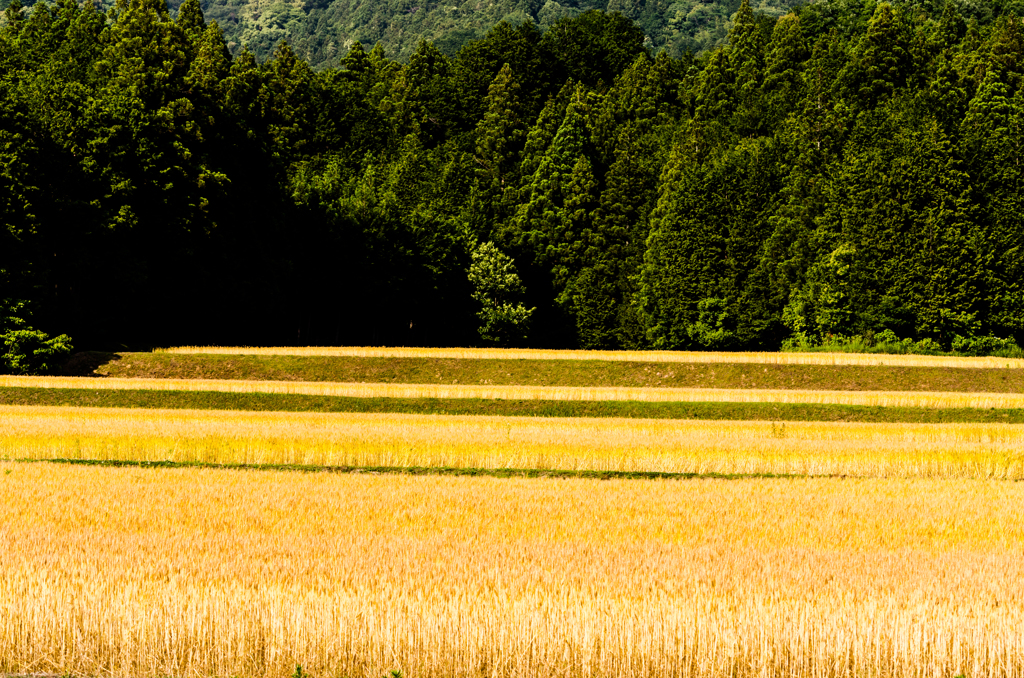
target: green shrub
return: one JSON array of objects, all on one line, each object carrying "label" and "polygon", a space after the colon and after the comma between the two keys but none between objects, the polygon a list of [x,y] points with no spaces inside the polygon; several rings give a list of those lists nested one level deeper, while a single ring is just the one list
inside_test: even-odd
[{"label": "green shrub", "polygon": [[992,355],[1002,357],[1024,357],[1024,351],[1010,338],[1004,339],[993,336],[967,337],[957,335],[952,342],[952,350],[956,353],[967,356],[981,356]]},{"label": "green shrub", "polygon": [[51,338],[43,332],[30,328],[9,331],[1,336],[4,352],[1,358],[4,370],[9,373],[22,375],[37,374],[49,374],[57,371],[72,350],[71,338],[64,334]]},{"label": "green shrub", "polygon": [[72,350],[71,338],[63,334],[52,338],[45,333],[29,326],[25,319],[29,314],[25,302],[0,299],[0,373],[23,375],[50,374],[59,369]]},{"label": "green shrub", "polygon": [[860,335],[847,336],[841,335],[827,335],[821,338],[801,332],[795,333],[792,337],[784,341],[781,348],[782,352],[830,352],[977,356],[1024,357],[1024,351],[1011,339],[1002,339],[994,336],[968,337],[956,335],[948,352],[938,341],[928,337],[915,341],[910,338],[900,338],[891,330],[887,329],[867,337]]}]

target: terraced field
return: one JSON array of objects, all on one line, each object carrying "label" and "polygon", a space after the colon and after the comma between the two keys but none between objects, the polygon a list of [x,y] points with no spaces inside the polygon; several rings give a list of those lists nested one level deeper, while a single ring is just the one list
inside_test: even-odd
[{"label": "terraced field", "polygon": [[160,353],[80,356],[67,377],[0,380],[0,673],[132,676],[290,676],[378,676],[396,669],[408,676],[1024,676],[1024,484],[1024,370],[1013,361],[888,357],[753,354],[607,354],[345,349],[182,349]]}]

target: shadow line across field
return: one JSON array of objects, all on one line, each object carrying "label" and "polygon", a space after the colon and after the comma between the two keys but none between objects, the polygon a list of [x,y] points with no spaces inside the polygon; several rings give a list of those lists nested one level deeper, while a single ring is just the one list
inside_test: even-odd
[{"label": "shadow line across field", "polygon": [[660,472],[550,469],[416,466],[351,466],[329,465],[220,463],[164,460],[154,461],[75,459],[42,459],[26,458],[13,460],[9,463],[28,464],[42,463],[47,464],[123,468],[158,469],[181,468],[226,470],[276,471],[285,472],[383,475],[421,475],[464,476],[504,478],[562,478],[608,480],[698,480],[797,479],[808,478],[823,479],[864,478],[845,474],[807,474],[684,472]]}]

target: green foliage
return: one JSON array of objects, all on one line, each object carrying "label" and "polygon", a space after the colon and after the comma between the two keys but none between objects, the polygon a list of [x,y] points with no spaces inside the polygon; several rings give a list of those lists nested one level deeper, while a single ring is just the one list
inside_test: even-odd
[{"label": "green foliage", "polygon": [[[673,57],[699,52],[724,44],[739,3],[735,0],[677,0],[671,3],[651,3],[628,0],[502,0],[482,5],[473,1],[448,4],[415,3],[410,0],[390,0],[369,5],[351,0],[278,0],[267,4],[248,0],[204,0],[206,20],[216,21],[224,29],[229,46],[236,55],[248,48],[262,60],[268,57],[279,42],[286,39],[300,55],[318,69],[337,67],[351,43],[381,44],[387,54],[406,62],[423,39],[433,43],[449,57],[486,35],[491,28],[504,20],[514,26],[529,25],[546,30],[597,9],[616,19],[599,31],[576,31],[556,39],[577,56],[572,63],[582,69],[571,76],[591,83],[604,76],[606,85],[630,59],[625,53],[642,44],[653,50],[664,50]],[[798,4],[795,0],[759,0],[751,8],[770,17],[779,17]],[[628,42],[618,39],[625,35],[633,35]],[[609,62],[614,72],[603,69]]]},{"label": "green foliage", "polygon": [[25,318],[28,314],[25,303],[8,300],[0,300],[0,342],[3,352],[0,356],[0,372],[19,375],[41,375],[53,373],[59,369],[72,351],[71,338],[64,334],[53,337],[28,325]]},{"label": "green foliage", "polygon": [[918,341],[908,338],[900,339],[892,330],[884,330],[873,336],[829,334],[819,338],[810,336],[799,332],[782,343],[781,350],[793,352],[831,352],[854,353],[906,354],[940,355],[944,354],[943,347],[934,340],[927,338]]},{"label": "green foliage", "polygon": [[480,321],[479,334],[485,342],[501,346],[511,346],[520,344],[526,339],[532,315],[536,309],[527,309],[520,300],[525,291],[512,259],[503,253],[492,242],[484,242],[472,252],[472,262],[468,270],[468,277],[473,289],[472,297],[481,307],[477,314]]},{"label": "green foliage", "polygon": [[965,337],[957,335],[947,347],[928,337],[917,341],[910,338],[900,338],[891,330],[884,330],[872,335],[853,335],[829,334],[818,338],[799,331],[782,343],[782,350],[796,352],[829,352],[974,356],[993,356],[1013,358],[1024,357],[1024,352],[1013,339],[990,336]]},{"label": "green foliage", "polygon": [[1013,339],[990,336],[976,337],[965,337],[957,335],[954,339],[951,346],[952,353],[969,356],[984,356],[988,355],[1017,358],[1024,357],[1024,352]]},{"label": "green foliage", "polygon": [[[788,0],[652,3],[612,0],[448,6],[313,0],[285,2],[121,0],[108,12],[69,0],[8,5],[0,29],[0,296],[31,301],[40,328],[61,328],[88,348],[181,344],[518,344],[596,348],[734,349],[841,346],[860,350],[1012,354],[1024,339],[1024,36],[1014,6],[821,0],[795,7]],[[51,370],[68,343],[21,325],[5,328],[8,370]]]},{"label": "green foliage", "polygon": [[723,298],[708,298],[700,300],[697,304],[697,321],[687,326],[687,332],[691,342],[698,347],[711,350],[726,350],[733,347],[737,343],[735,333],[727,328],[734,325],[729,318],[728,300]]}]

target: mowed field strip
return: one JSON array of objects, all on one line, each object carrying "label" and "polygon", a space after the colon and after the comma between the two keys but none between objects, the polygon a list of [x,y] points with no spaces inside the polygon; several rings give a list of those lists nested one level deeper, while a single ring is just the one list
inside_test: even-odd
[{"label": "mowed field strip", "polygon": [[124,469],[0,463],[0,673],[100,676],[249,676],[288,678],[298,663],[309,676],[378,677],[393,669],[413,678],[466,678],[481,676],[685,676],[695,678],[785,676],[923,678],[930,675],[1024,677],[1024,523],[1019,518],[1024,484],[997,481],[784,479],[662,481],[381,476],[189,469]]},{"label": "mowed field strip", "polygon": [[132,461],[224,464],[553,470],[706,474],[772,474],[1024,479],[1024,426],[1000,424],[860,424],[854,423],[616,419],[340,413],[252,412],[197,410],[1,406],[0,411],[0,458]]},{"label": "mowed field strip", "polygon": [[157,352],[187,355],[196,354],[223,355],[294,356],[392,358],[556,360],[585,360],[663,363],[734,363],[788,365],[823,365],[975,368],[1024,368],[1024,359],[989,357],[962,357],[852,353],[717,352],[689,351],[611,351],[520,349],[364,347],[185,347],[160,348]]},{"label": "mowed field strip", "polygon": [[576,401],[699,402],[818,404],[841,405],[943,408],[1024,409],[1024,393],[985,393],[894,391],[844,391],[781,389],[547,386],[497,386],[469,384],[426,384],[350,383],[213,379],[187,379],[0,376],[0,387],[33,388],[182,391],[284,394],[348,397]]}]

